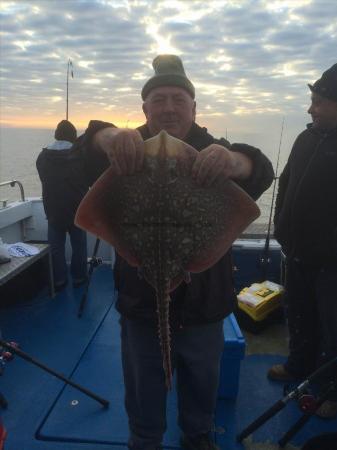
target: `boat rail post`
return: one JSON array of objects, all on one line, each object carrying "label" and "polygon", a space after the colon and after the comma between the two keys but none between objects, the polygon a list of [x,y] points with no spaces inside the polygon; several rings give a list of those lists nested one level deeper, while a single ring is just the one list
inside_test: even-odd
[{"label": "boat rail post", "polygon": [[20,181],[16,180],[12,180],[8,181],[0,182],[0,187],[7,186],[7,185],[13,187],[17,184],[18,185],[20,190],[21,200],[23,203],[25,200],[25,195],[23,185]]},{"label": "boat rail post", "polygon": [[[16,180],[12,180],[8,181],[0,182],[0,187],[7,186],[13,187],[17,184],[18,185],[20,190],[21,200],[23,202],[25,202],[25,195],[23,185],[20,181]],[[22,240],[25,241],[26,237],[26,229],[25,222],[21,221],[20,225]],[[8,200],[6,199],[7,200],[2,200],[3,205],[3,209],[4,208],[8,206],[7,204]]]}]

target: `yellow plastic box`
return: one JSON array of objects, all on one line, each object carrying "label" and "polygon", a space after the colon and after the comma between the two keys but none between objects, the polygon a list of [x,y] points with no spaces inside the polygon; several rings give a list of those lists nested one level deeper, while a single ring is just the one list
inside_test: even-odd
[{"label": "yellow plastic box", "polygon": [[282,297],[284,290],[283,286],[267,280],[261,283],[254,283],[250,286],[241,290],[238,296],[238,307],[256,321],[262,321],[273,311],[281,305]]}]

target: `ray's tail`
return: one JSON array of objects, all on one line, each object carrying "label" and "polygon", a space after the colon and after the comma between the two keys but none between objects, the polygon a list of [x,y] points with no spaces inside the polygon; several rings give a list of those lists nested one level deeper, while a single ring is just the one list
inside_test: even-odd
[{"label": "ray's tail", "polygon": [[163,367],[165,375],[166,386],[169,391],[172,387],[172,376],[171,353],[171,344],[169,318],[169,309],[170,297],[168,293],[168,289],[169,283],[165,282],[159,285],[156,292],[157,300],[158,328],[158,332],[163,360]]}]

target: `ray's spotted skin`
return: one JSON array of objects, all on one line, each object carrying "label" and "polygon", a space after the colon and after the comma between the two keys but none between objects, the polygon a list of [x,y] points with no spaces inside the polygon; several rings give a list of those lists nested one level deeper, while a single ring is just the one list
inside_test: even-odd
[{"label": "ray's spotted skin", "polygon": [[76,216],[76,224],[112,244],[116,250],[130,265],[139,267],[142,275],[155,291],[157,305],[158,329],[167,389],[171,389],[172,383],[169,314],[170,292],[184,280],[188,282],[190,272],[200,272],[210,267],[220,259],[239,235],[259,214],[259,210],[254,201],[232,181],[219,181],[208,187],[201,187],[192,179],[191,170],[198,152],[192,147],[162,131],[158,135],[145,142],[145,157],[142,171],[132,175],[117,175],[112,166],[97,181],[81,203]]}]

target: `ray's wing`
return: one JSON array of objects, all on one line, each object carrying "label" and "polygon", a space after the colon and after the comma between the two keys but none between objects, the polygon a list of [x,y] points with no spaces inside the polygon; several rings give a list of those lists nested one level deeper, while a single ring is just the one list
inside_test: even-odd
[{"label": "ray's wing", "polygon": [[153,265],[157,263],[154,253],[160,238],[165,257],[169,262],[171,285],[171,290],[182,280],[184,271],[199,272],[207,269],[218,261],[247,226],[260,215],[256,204],[241,188],[231,181],[220,182],[210,187],[200,187],[191,179],[190,172],[197,153],[195,149],[163,132],[145,142],[145,162],[143,171],[130,176],[120,176],[115,174],[113,168],[109,168],[96,182],[82,201],[76,215],[76,224],[114,246],[119,254],[133,266]]}]

